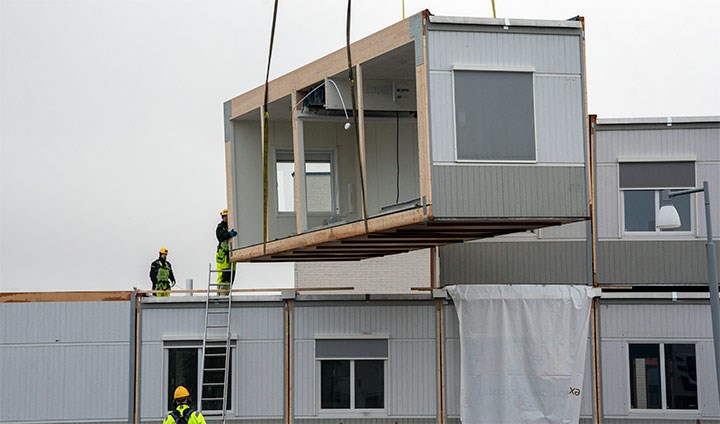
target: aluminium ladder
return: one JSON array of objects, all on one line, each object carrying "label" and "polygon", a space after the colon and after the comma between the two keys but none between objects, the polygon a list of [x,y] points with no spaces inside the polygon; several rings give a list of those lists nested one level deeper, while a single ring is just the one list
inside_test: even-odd
[{"label": "aluminium ladder", "polygon": [[[231,285],[218,284],[212,281],[212,275],[228,270],[213,270],[210,263],[205,312],[205,328],[203,341],[200,398],[199,408],[205,417],[219,417],[224,424],[226,419],[228,386],[230,370],[231,342],[231,335],[230,331],[232,300]],[[222,288],[227,288],[228,292],[223,295],[216,291]],[[231,282],[233,281],[234,266],[230,268]]]}]

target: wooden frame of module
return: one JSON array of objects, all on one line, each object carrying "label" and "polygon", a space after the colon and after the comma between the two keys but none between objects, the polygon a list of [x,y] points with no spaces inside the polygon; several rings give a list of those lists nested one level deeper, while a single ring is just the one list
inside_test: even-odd
[{"label": "wooden frame of module", "polygon": [[[268,83],[268,111],[264,110],[264,86],[260,86],[225,103],[225,142],[229,225],[241,234],[233,241],[231,256],[232,262],[341,261],[365,259],[567,223],[587,219],[587,213],[562,216],[434,216],[433,211],[431,140],[429,98],[427,37],[431,14],[426,10],[351,44],[357,101],[357,138],[351,143],[358,147],[352,163],[345,161],[340,169],[353,168],[359,189],[344,181],[336,185],[345,192],[332,195],[343,202],[353,196],[357,204],[348,207],[354,214],[352,219],[310,223],[313,211],[308,206],[308,180],[306,174],[306,152],[319,147],[309,146],[304,135],[310,122],[319,120],[318,116],[308,119],[306,98],[325,84],[325,103],[336,90],[342,103],[342,90],[348,95],[351,84],[341,82],[348,71],[347,49],[343,48]],[[382,199],[368,212],[366,206],[376,193],[369,193],[368,182],[374,178],[369,187],[379,193],[378,185],[386,184],[373,168],[380,169],[378,151],[370,157],[371,143],[377,143],[377,126],[372,119],[384,119],[400,128],[401,116],[413,124],[412,153],[414,172],[404,180],[411,181],[413,194],[385,209]],[[270,135],[282,132],[272,124],[273,117],[283,116],[285,149],[292,145],[294,166],[293,174],[294,216],[285,216],[285,231],[280,231],[279,218],[268,216],[276,212],[279,195],[269,196],[267,187],[278,184],[268,166],[262,166],[263,144],[263,116],[270,114]],[[384,89],[377,82],[386,68],[391,73],[398,60],[399,50],[410,62],[402,77],[392,81],[392,96],[403,90],[413,92],[413,104],[405,109],[378,109],[378,92]],[[342,128],[342,110],[336,109],[334,115],[324,115],[322,119]],[[274,229],[258,223],[275,218]],[[270,184],[264,185],[258,175],[270,176]],[[346,116],[354,111],[342,104]],[[265,203],[270,203],[265,217],[262,211]],[[394,84],[401,79],[408,85]],[[396,154],[399,163],[401,155],[399,148]],[[398,197],[401,190],[398,176]],[[349,131],[338,136],[348,137]],[[410,155],[406,149],[403,159]]]}]

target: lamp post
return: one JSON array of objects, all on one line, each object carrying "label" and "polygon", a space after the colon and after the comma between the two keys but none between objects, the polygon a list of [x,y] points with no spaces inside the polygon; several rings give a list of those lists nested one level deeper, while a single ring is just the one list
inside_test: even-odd
[{"label": "lamp post", "polygon": [[718,393],[720,398],[720,302],[718,290],[717,261],[713,239],[709,189],[708,181],[704,181],[702,188],[691,189],[669,193],[667,190],[663,191],[663,199],[656,223],[656,227],[660,229],[671,229],[680,227],[680,219],[677,211],[671,203],[670,198],[699,192],[703,192],[704,196],[707,241],[706,242],[706,249],[708,272],[711,313],[716,375],[718,386]]}]

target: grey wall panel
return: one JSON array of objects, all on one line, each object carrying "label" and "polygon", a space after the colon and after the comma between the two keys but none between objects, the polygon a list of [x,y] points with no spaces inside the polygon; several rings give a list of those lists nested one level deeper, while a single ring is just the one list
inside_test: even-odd
[{"label": "grey wall panel", "polygon": [[448,303],[444,308],[444,324],[445,338],[452,339],[450,338],[459,339],[459,323],[456,310],[452,303]]},{"label": "grey wall panel", "polygon": [[572,163],[581,164],[585,163],[583,101],[582,90],[583,86],[580,76],[555,76],[549,77],[536,74],[534,81],[535,89],[535,119],[537,143],[537,163]]},{"label": "grey wall panel", "polygon": [[718,395],[715,368],[714,349],[712,340],[699,341],[696,345],[696,360],[697,386],[698,402],[703,416],[710,416],[715,417],[720,416],[720,405],[718,402]]},{"label": "grey wall panel", "polygon": [[446,384],[446,412],[447,416],[460,416],[460,338],[446,339],[445,361],[446,365],[445,372]]},{"label": "grey wall panel", "polygon": [[395,416],[434,416],[437,414],[436,347],[435,340],[403,340],[390,342],[390,359],[388,363],[388,392],[386,398],[386,406],[388,410],[388,415]]},{"label": "grey wall panel", "polygon": [[[197,303],[187,307],[162,308],[152,307],[142,308],[141,322],[142,326],[142,337],[145,341],[187,337],[195,339],[202,339],[204,332],[204,319],[205,313],[204,304]],[[283,331],[284,310],[281,303],[273,304],[255,305],[234,302],[231,318],[231,333],[241,339],[250,340],[280,340],[284,337]]]},{"label": "grey wall panel", "polygon": [[[620,241],[604,240],[598,241],[597,259],[598,282],[608,284],[707,284],[707,270],[705,244],[702,240],[682,241],[662,240],[634,241],[624,240]],[[720,250],[716,254],[720,262]]]},{"label": "grey wall panel", "polygon": [[585,240],[587,236],[587,228],[589,224],[589,221],[578,222],[556,226],[543,228],[539,230],[539,240],[559,240],[576,239]]},{"label": "grey wall panel", "polygon": [[636,340],[640,339],[659,340],[663,338],[670,338],[693,339],[708,338],[712,336],[710,321],[710,310],[708,304],[682,303],[610,304],[604,303],[601,307],[601,326],[603,339],[619,338]]},{"label": "grey wall panel", "polygon": [[599,238],[616,238],[620,237],[620,218],[618,172],[618,167],[616,162],[611,164],[598,164],[596,168],[596,208],[597,216],[596,225]]},{"label": "grey wall panel", "polygon": [[603,341],[601,344],[602,349],[601,362],[603,377],[602,395],[603,403],[603,414],[612,416],[627,415],[629,410],[629,382],[628,371],[629,367],[628,362],[629,358],[625,342],[615,341]]},{"label": "grey wall panel", "polygon": [[[164,399],[164,393],[166,389],[165,375],[164,366],[165,368],[163,345],[159,342],[143,342],[141,347],[140,382],[140,395],[138,407],[142,418],[161,418],[166,411]],[[193,396],[197,397],[197,393]]]},{"label": "grey wall panel", "polygon": [[431,149],[431,155],[433,162],[455,162],[455,140],[452,71],[434,72],[428,72],[428,89],[429,105],[431,121],[430,127]]},{"label": "grey wall panel", "polygon": [[432,188],[434,197],[433,214],[437,217],[450,217],[455,218],[478,217],[583,217],[588,215],[585,183],[586,181],[584,167],[538,166],[447,166],[433,165],[432,170]]},{"label": "grey wall panel", "polygon": [[280,341],[265,341],[263,342],[242,342],[238,343],[239,354],[237,360],[238,378],[239,382],[237,396],[239,408],[234,408],[235,414],[245,417],[283,417],[284,385],[284,344]]},{"label": "grey wall panel", "polygon": [[[428,418],[421,418],[415,417],[413,418],[344,418],[340,419],[336,418],[329,418],[303,419],[294,421],[299,424],[434,424],[436,419]],[[253,424],[257,424],[254,421]]]},{"label": "grey wall panel", "polygon": [[0,401],[0,422],[22,421],[35,422],[50,422],[58,419],[67,422],[79,422],[85,420],[95,420],[99,422],[127,419],[128,405],[126,393],[128,385],[128,344],[95,344],[71,345],[59,343],[54,345],[4,346],[0,348],[0,374],[4,389]]},{"label": "grey wall panel", "polygon": [[[535,74],[534,82],[537,164],[571,163],[576,164],[584,164],[584,150],[582,104],[582,84],[579,75],[547,76]],[[431,122],[431,139],[432,159],[434,163],[455,162],[455,132],[452,71],[431,71],[428,78]]]},{"label": "grey wall panel", "polygon": [[654,129],[630,130],[601,130],[596,131],[597,163],[614,163],[618,158],[625,159],[688,159],[695,158],[699,161],[716,161],[720,159],[720,128],[693,129],[680,126],[668,127],[661,126]]},{"label": "grey wall panel", "polygon": [[293,382],[294,412],[295,417],[300,417],[315,416],[318,408],[315,401],[317,388],[315,380],[316,370],[316,365],[313,340],[296,340],[294,344],[293,358],[294,356],[293,371],[294,378]]},{"label": "grey wall panel", "polygon": [[391,340],[398,338],[408,339],[435,338],[435,316],[433,303],[425,304],[386,304],[382,305],[364,304],[350,304],[327,306],[315,304],[311,307],[304,305],[296,304],[295,311],[295,334],[296,340],[310,340],[318,336],[347,335],[388,335]]},{"label": "grey wall panel", "polygon": [[[234,201],[234,209],[235,226],[239,233],[237,237],[238,246],[246,246],[261,243],[263,239],[262,229],[263,215],[263,185],[256,182],[262,181],[262,135],[259,121],[237,121],[233,124],[235,140],[233,141],[234,157],[232,176],[235,196]],[[242,199],[236,197],[239,193],[243,193]],[[258,110],[258,120],[260,115]]]},{"label": "grey wall panel", "polygon": [[575,35],[552,35],[485,32],[447,31],[430,30],[427,37],[428,49],[428,66],[430,70],[448,70],[458,64],[474,64],[490,66],[503,66],[510,67],[535,66],[536,72],[560,74],[581,74],[580,37]]},{"label": "grey wall panel", "polygon": [[587,284],[586,242],[582,241],[563,241],[561,242],[535,242],[531,243],[515,242],[476,242],[445,246],[440,248],[440,279],[443,286],[458,284],[553,284],[557,283],[574,284]]},{"label": "grey wall panel", "polygon": [[583,384],[581,395],[581,405],[580,416],[592,416],[593,410],[593,392],[592,357],[592,352],[591,339],[588,338],[586,353]]},{"label": "grey wall panel", "polygon": [[130,306],[129,302],[46,302],[24,303],[0,303],[0,327],[2,336],[0,342],[7,344],[49,343],[98,342],[128,342],[129,332],[129,322]]}]

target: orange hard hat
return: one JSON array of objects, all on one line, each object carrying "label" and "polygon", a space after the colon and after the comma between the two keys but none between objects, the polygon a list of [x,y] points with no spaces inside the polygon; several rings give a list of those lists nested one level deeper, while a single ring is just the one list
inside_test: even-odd
[{"label": "orange hard hat", "polygon": [[190,396],[190,394],[188,390],[183,386],[179,386],[175,389],[174,394],[174,398],[175,400],[185,398]]}]

